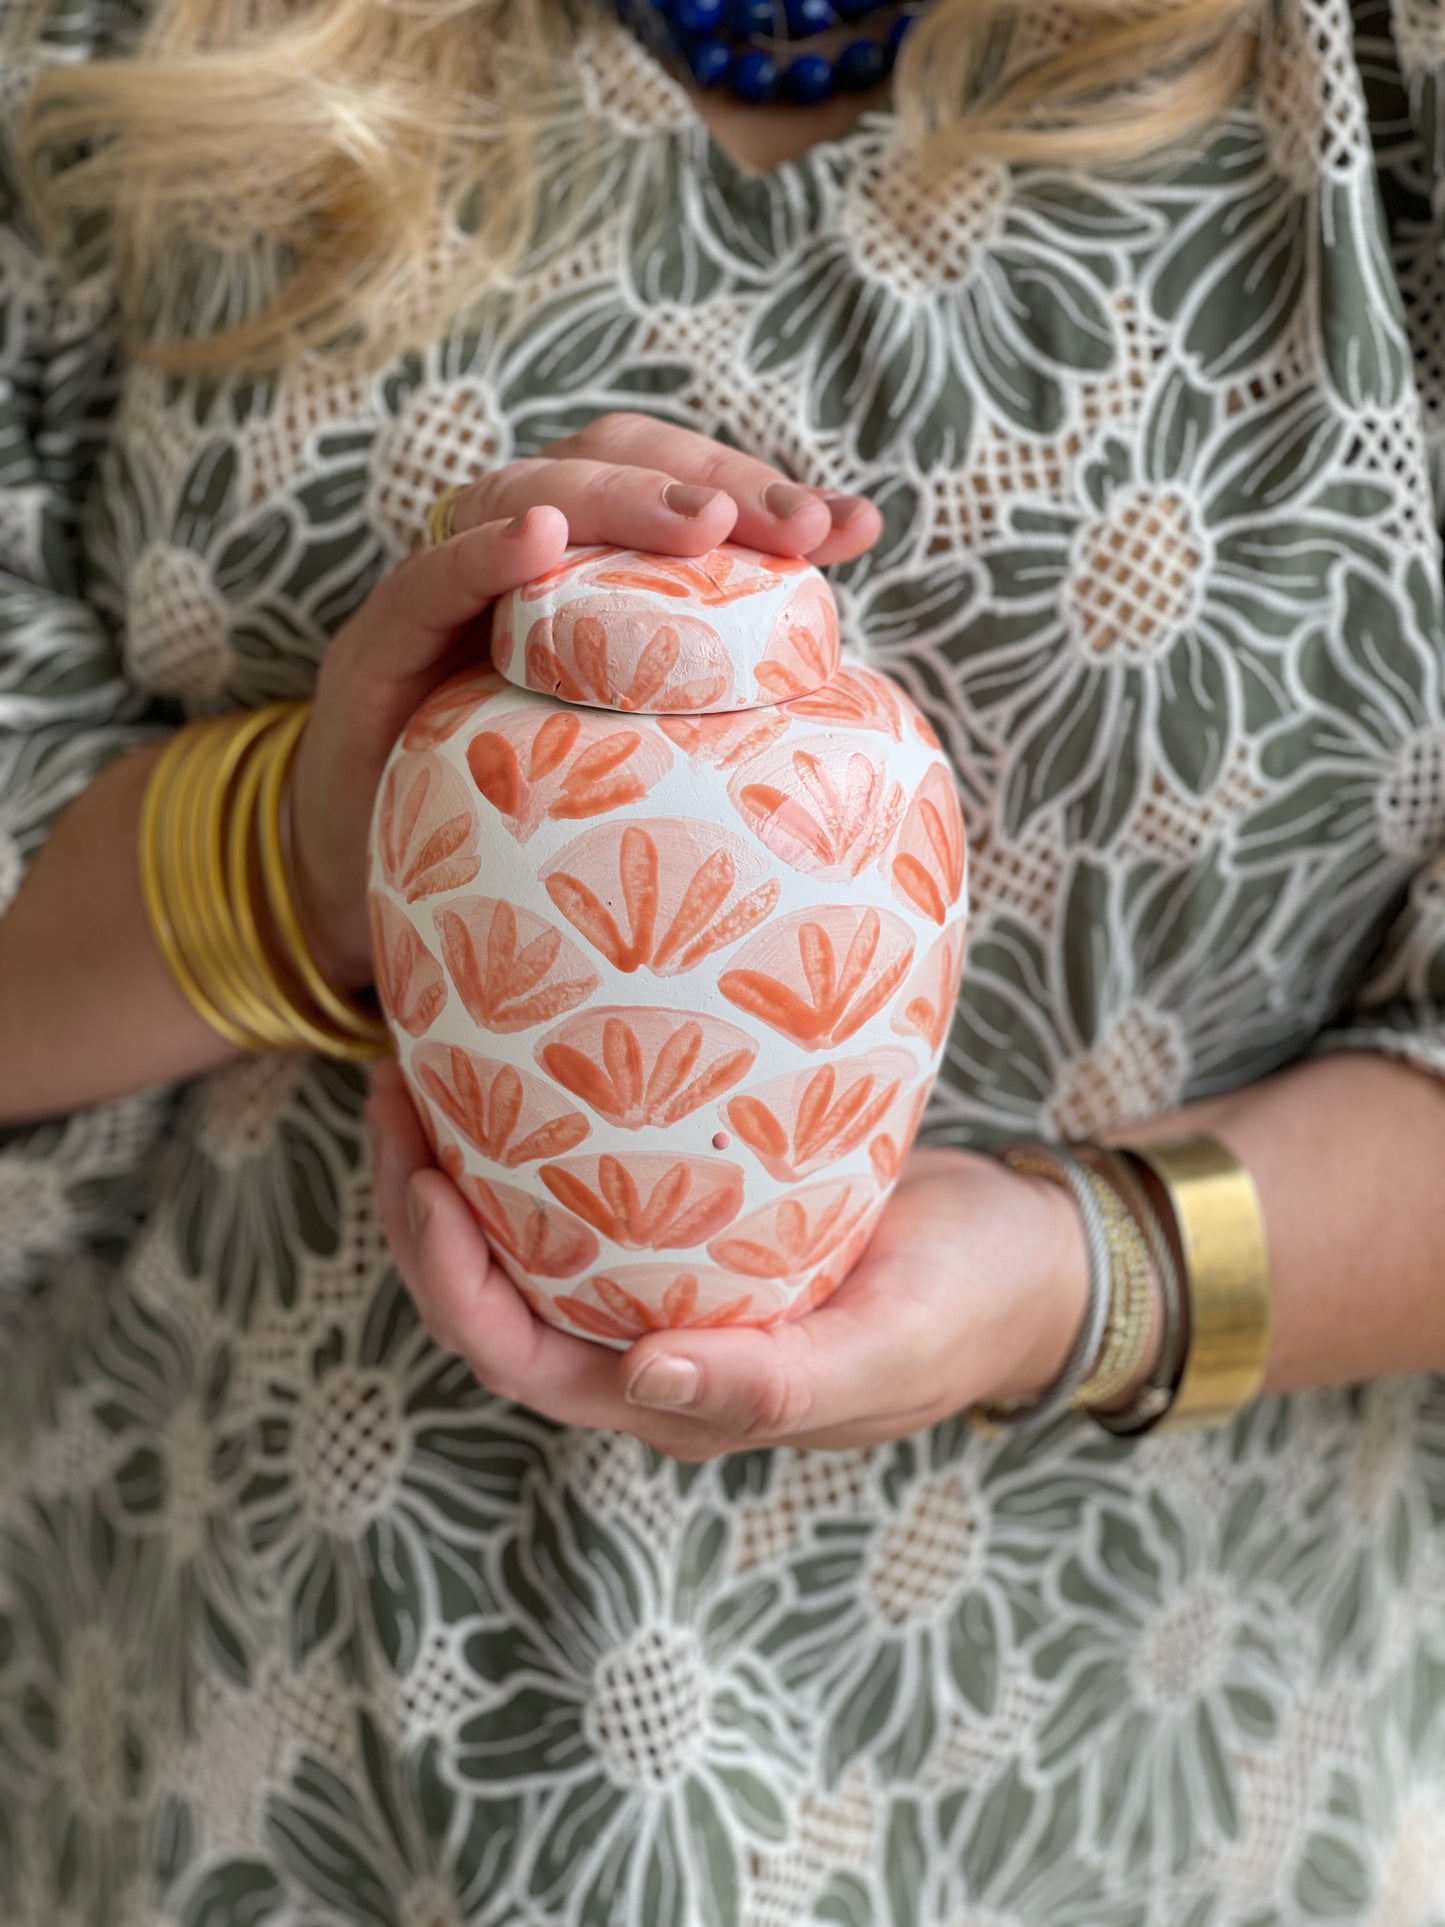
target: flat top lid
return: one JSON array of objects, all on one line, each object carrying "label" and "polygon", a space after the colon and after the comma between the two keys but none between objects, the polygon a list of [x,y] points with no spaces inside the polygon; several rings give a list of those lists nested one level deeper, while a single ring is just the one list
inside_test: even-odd
[{"label": "flat top lid", "polygon": [[606,547],[570,550],[556,568],[497,601],[493,619],[492,661],[512,684],[573,703],[633,713],[693,714],[766,707],[812,693],[832,681],[840,662],[837,610],[831,589],[818,569],[803,559],[774,556],[728,543],[694,559]]}]

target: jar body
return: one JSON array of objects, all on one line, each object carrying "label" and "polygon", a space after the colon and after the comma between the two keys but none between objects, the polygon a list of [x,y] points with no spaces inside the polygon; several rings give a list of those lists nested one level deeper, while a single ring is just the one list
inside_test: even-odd
[{"label": "jar body", "polygon": [[483,1224],[496,1257],[538,1313],[565,1329],[618,1347],[659,1326],[772,1323],[824,1303],[868,1244],[935,1080],[963,966],[966,916],[965,838],[951,768],[923,716],[897,686],[873,670],[846,665],[819,690],[776,706],[698,714],[617,713],[518,688],[487,668],[457,676],[424,703],[395,747],[378,793],[372,831],[370,907],[379,994],[432,1148]]}]

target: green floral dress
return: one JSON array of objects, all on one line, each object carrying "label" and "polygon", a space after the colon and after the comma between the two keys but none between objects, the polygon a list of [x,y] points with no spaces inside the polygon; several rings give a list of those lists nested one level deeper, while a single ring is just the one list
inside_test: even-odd
[{"label": "green floral dress", "polygon": [[[0,1918],[23,1927],[461,1927],[1269,1927],[1445,1924],[1445,1381],[1425,1374],[1259,1401],[1222,1428],[1117,1441],[1074,1415],[988,1440],[958,1421],[867,1452],[760,1450],[685,1468],[620,1435],[558,1428],[489,1394],[426,1339],[387,1260],[349,1067],[271,1057],[0,1137]],[[853,646],[908,686],[953,752],[967,802],[974,914],[965,984],[926,1137],[955,1144],[1091,1132],[1246,1083],[1320,1049],[1384,1050],[1445,1074],[1445,616],[1436,510],[1445,391],[1443,0],[1278,0],[1256,81],[1191,159],[1111,175],[978,164],[947,191],[912,170],[886,112],[759,180],[728,163],[676,87],[614,27],[588,33],[576,57],[582,105],[544,143],[548,169],[588,168],[592,201],[577,239],[543,245],[463,329],[358,378],[309,360],[272,381],[178,381],[117,361],[106,267],[62,290],[12,204],[0,244],[0,907],[61,809],[108,759],[187,715],[307,692],[330,634],[404,552],[438,488],[621,407],[664,414],[881,504],[885,536],[836,580]],[[98,0],[57,0],[42,45],[0,61],[12,103],[35,60],[72,59],[114,31]]]}]

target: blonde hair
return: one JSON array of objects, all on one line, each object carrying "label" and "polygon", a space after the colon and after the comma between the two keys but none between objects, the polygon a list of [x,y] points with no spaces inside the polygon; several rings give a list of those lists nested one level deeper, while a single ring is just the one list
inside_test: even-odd
[{"label": "blonde hair", "polygon": [[[125,56],[50,68],[32,87],[21,124],[20,155],[33,202],[54,238],[105,220],[135,354],[179,371],[275,365],[319,344],[363,363],[452,319],[524,252],[540,221],[565,222],[565,207],[539,208],[536,138],[568,96],[574,29],[563,0],[157,0],[138,42]],[[901,120],[931,165],[971,161],[1123,163],[1198,132],[1228,107],[1251,70],[1255,0],[1057,0],[1042,14],[1020,12],[1007,0],[933,0],[907,40],[893,90]],[[1021,63],[995,57],[1013,19],[1043,51]],[[437,274],[435,238],[449,223],[469,236]]]}]

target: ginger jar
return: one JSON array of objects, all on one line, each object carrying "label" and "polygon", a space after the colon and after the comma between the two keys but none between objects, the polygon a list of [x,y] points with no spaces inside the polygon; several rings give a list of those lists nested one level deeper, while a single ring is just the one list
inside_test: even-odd
[{"label": "ginger jar", "polygon": [[964,962],[967,887],[964,827],[952,772],[933,729],[887,676],[841,656],[833,594],[812,565],[727,545],[697,560],[588,548],[495,605],[491,663],[454,676],[418,709],[394,747],[377,794],[370,838],[369,909],[379,997],[434,1153],[474,1209],[497,1259],[539,1315],[569,1331],[618,1347],[657,1327],[773,1323],[822,1304],[863,1252],[916,1131],[938,1069]]}]

